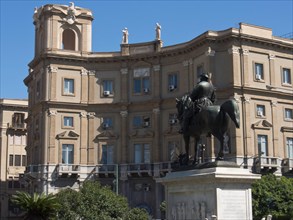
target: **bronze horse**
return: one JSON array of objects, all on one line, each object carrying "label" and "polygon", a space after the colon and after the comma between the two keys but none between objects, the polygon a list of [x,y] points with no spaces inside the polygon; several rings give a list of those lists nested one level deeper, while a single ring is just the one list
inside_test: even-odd
[{"label": "bronze horse", "polygon": [[[204,108],[199,112],[191,117],[189,125],[187,132],[183,134],[183,136],[185,143],[185,150],[187,159],[185,163],[189,164],[188,163],[189,151],[189,147],[190,137],[195,137],[195,154],[193,164],[198,163],[197,156],[197,146],[200,139],[201,135],[209,135],[211,134],[217,138],[220,142],[220,149],[217,156],[216,160],[223,160],[224,152],[224,136],[228,129],[229,122],[229,118],[233,121],[236,127],[239,128],[240,124],[239,107],[235,100],[231,99],[226,101],[221,105],[208,106]],[[184,95],[181,99],[176,99],[176,106],[178,113],[177,117],[181,124],[183,120],[184,109],[189,109],[187,110],[193,111],[192,107],[193,103],[188,95]]]}]

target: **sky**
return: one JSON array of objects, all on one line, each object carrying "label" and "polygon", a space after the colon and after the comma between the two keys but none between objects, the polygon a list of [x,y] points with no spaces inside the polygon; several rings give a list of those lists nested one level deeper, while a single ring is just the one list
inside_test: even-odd
[{"label": "sky", "polygon": [[[252,0],[240,1],[234,0],[220,1],[204,0],[206,1],[195,0],[191,1],[167,0],[158,0],[140,1],[136,0],[128,1],[117,1],[109,0],[105,1],[95,0],[79,0],[74,2],[76,6],[91,9],[93,13],[94,19],[92,26],[92,52],[108,52],[119,51],[122,38],[122,30],[127,26],[129,33],[129,43],[136,43],[152,41],[155,39],[155,28],[157,21],[161,26],[161,37],[163,42],[163,46],[169,46],[189,41],[201,34],[209,30],[218,31],[232,28],[238,28],[240,22],[271,28],[274,36],[282,36],[293,32],[293,0]],[[0,80],[0,98],[27,99],[27,88],[23,82],[24,78],[28,75],[28,63],[33,60],[34,54],[34,27],[32,18],[35,7],[39,7],[46,4],[56,4],[69,5],[70,0],[66,1],[26,0],[0,0],[1,12],[1,29],[0,34],[1,48],[0,67],[1,65]]]}]

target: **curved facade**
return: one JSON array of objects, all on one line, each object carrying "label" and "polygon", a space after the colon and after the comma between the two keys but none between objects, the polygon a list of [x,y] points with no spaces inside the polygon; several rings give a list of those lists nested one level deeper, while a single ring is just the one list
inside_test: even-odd
[{"label": "curved facade", "polygon": [[[127,196],[131,205],[145,207],[156,218],[160,217],[159,205],[164,200],[163,187],[155,180],[171,170],[171,162],[175,152],[184,152],[182,136],[178,133],[179,127],[176,115],[175,99],[191,91],[203,71],[212,74],[212,82],[216,88],[217,105],[230,98],[237,100],[240,108],[241,126],[238,130],[231,122],[225,149],[225,158],[234,161],[242,167],[259,173],[274,172],[279,175],[289,174],[293,166],[293,120],[292,95],[293,40],[272,36],[272,29],[242,23],[236,28],[232,28],[222,31],[208,31],[186,43],[164,47],[160,38],[154,41],[134,44],[122,43],[120,51],[109,53],[91,52],[92,11],[74,6],[46,5],[35,11],[34,20],[36,37],[35,56],[29,65],[29,74],[24,81],[29,90],[28,143],[27,149],[28,165],[26,176],[33,191],[57,192],[63,187],[68,186],[77,188],[85,179],[97,179],[104,184],[110,184],[120,193]],[[202,137],[202,143],[207,145],[202,161],[214,161],[219,144],[213,137]]]}]

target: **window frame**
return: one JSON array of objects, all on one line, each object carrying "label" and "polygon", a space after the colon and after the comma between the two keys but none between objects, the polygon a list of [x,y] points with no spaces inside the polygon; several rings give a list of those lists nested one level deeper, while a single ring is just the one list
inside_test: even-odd
[{"label": "window frame", "polygon": [[[265,156],[265,157],[268,156],[268,146],[269,148],[268,143],[268,135],[262,134],[258,134],[257,137],[258,154],[260,157]],[[264,146],[265,148],[265,152],[262,151],[263,150],[263,146],[262,144],[266,145]],[[263,152],[263,154],[261,153]],[[266,141],[263,141],[264,140]]]},{"label": "window frame", "polygon": [[[266,110],[265,105],[259,104],[257,104],[256,107],[256,117],[261,118],[267,117],[266,116]],[[261,113],[263,114],[259,114],[259,111],[263,112]]]},{"label": "window frame", "polygon": [[167,77],[169,78],[167,78],[168,80],[168,92],[172,92],[178,89],[178,84],[179,76],[178,72],[172,72],[174,73],[169,73]]},{"label": "window frame", "polygon": [[[265,80],[264,71],[265,73],[264,69],[264,65],[263,63],[255,62],[254,63],[254,68],[253,66],[254,74],[254,81],[260,82],[258,81],[263,81]],[[260,66],[261,68],[261,73],[259,74],[257,67]],[[258,75],[260,76],[259,80],[257,76]]]},{"label": "window frame", "polygon": [[[133,71],[133,82],[132,80],[133,86],[132,91],[133,95],[150,95],[151,93],[151,71],[149,67],[142,67],[138,68],[135,68]],[[140,88],[137,90],[135,89]],[[138,84],[138,88],[137,86]]]},{"label": "window frame", "polygon": [[[62,146],[61,162],[62,164],[69,165],[74,164],[74,144],[67,143],[63,143]],[[64,155],[64,151],[66,154],[66,158],[64,158],[68,161],[65,161],[63,157]],[[72,147],[72,150],[67,149],[70,147]],[[69,157],[71,156],[72,158]]]},{"label": "window frame", "polygon": [[[150,164],[151,162],[151,144],[149,143],[134,143],[133,146],[134,160],[133,160],[135,164]],[[138,152],[137,147],[141,147],[140,148]],[[137,157],[138,155],[139,157],[139,158]]]},{"label": "window frame", "polygon": [[[74,96],[75,94],[75,79],[71,78],[64,77],[63,80],[63,96]],[[72,82],[72,92],[70,91],[67,92],[66,90],[67,90],[66,88],[67,84],[66,82]],[[71,91],[70,85],[68,89],[69,91],[70,89]]]},{"label": "window frame", "polygon": [[286,137],[286,148],[287,156],[289,159],[293,159],[293,137]]},{"label": "window frame", "polygon": [[[108,97],[113,97],[114,95],[114,80],[112,79],[104,79],[102,80],[101,93],[101,97],[105,98]],[[110,88],[111,86],[110,90],[106,89],[108,88],[105,89],[105,87],[109,87],[104,85],[106,84],[104,83],[107,83],[111,84]],[[107,90],[108,91],[109,91],[109,94],[105,94]]]},{"label": "window frame", "polygon": [[[62,128],[72,128],[70,129],[74,128],[74,117],[72,116],[63,116],[62,119]],[[65,121],[66,117],[67,119],[71,119],[71,124],[73,125],[66,125]]]},{"label": "window frame", "polygon": [[[135,129],[147,128],[151,127],[151,117],[147,115],[135,115],[134,117],[133,115],[132,123],[132,127]],[[135,123],[135,122],[136,118],[138,122],[139,120],[139,123]]]},{"label": "window frame", "polygon": [[102,144],[101,149],[101,158],[100,163],[102,164],[109,165],[114,164],[114,145],[112,144]]},{"label": "window frame", "polygon": [[[104,130],[113,129],[114,125],[114,121],[113,117],[106,116],[102,118],[102,121],[101,126]],[[108,126],[105,125],[107,124]]]},{"label": "window frame", "polygon": [[[293,109],[289,108],[284,108],[284,120],[287,121],[293,121]],[[286,117],[289,115],[291,117]],[[288,113],[290,114],[287,114]]]},{"label": "window frame", "polygon": [[[282,80],[282,85],[285,86],[290,86],[292,85],[292,81],[291,70],[290,68],[283,67],[281,68]],[[288,71],[287,73],[287,77],[286,75],[286,71],[285,73],[286,69]]]}]

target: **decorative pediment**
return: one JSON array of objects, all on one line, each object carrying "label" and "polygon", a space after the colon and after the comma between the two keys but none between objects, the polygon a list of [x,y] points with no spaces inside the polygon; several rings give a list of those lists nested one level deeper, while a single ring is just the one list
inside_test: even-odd
[{"label": "decorative pediment", "polygon": [[287,127],[283,126],[282,128],[281,126],[281,131],[284,132],[293,132],[293,127]]},{"label": "decorative pediment", "polygon": [[256,122],[257,123],[252,124],[252,128],[255,129],[261,129],[270,130],[272,128],[272,124],[266,120],[260,120]]},{"label": "decorative pediment", "polygon": [[80,135],[73,131],[65,131],[61,133],[56,135],[56,138],[59,139],[77,139]]},{"label": "decorative pediment", "polygon": [[98,135],[96,136],[95,140],[105,140],[114,139],[118,139],[119,136],[113,131],[111,130],[107,130],[105,131],[104,131]]},{"label": "decorative pediment", "polygon": [[138,130],[134,130],[130,133],[129,137],[132,138],[150,138],[154,137],[154,132],[152,130],[142,129],[136,129]]}]

